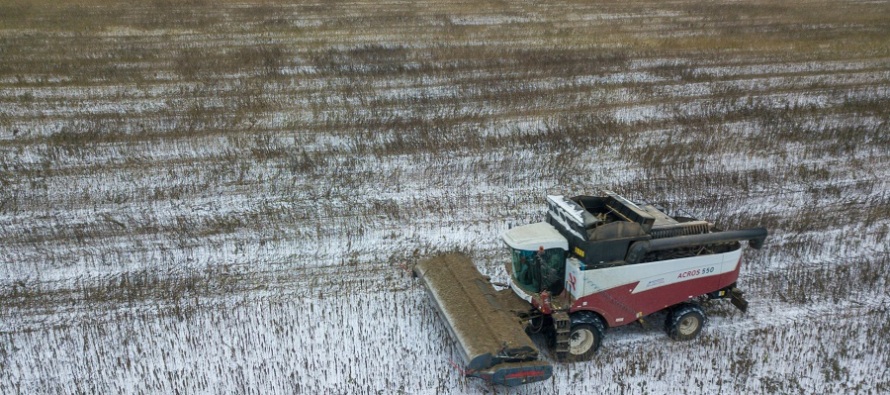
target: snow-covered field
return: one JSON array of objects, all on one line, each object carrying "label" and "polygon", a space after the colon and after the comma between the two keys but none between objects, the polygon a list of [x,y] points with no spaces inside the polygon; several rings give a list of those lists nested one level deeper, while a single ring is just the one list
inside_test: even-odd
[{"label": "snow-covered field", "polygon": [[[890,87],[890,2],[716,2],[351,2],[317,3],[81,0],[62,4],[40,1],[0,3],[0,393],[564,393],[889,393],[890,389]],[[699,340],[676,344],[659,330],[661,316],[650,317],[651,328],[632,326],[610,330],[596,359],[587,363],[555,364],[552,380],[510,390],[463,378],[453,366],[460,356],[422,288],[406,269],[419,258],[452,250],[469,252],[484,273],[505,281],[500,233],[512,226],[542,220],[545,194],[591,194],[605,189],[687,211],[725,228],[765,226],[772,232],[763,251],[746,250],[741,285],[752,305],[744,316],[722,301],[709,305],[710,323]]]}]

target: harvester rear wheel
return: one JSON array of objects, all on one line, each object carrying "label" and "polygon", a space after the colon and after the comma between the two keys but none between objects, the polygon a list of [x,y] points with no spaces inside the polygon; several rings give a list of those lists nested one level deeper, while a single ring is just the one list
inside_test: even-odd
[{"label": "harvester rear wheel", "polygon": [[698,305],[692,304],[684,304],[672,310],[668,316],[666,322],[666,329],[668,334],[673,340],[684,341],[693,339],[700,334],[705,322],[705,316],[703,311]]},{"label": "harvester rear wheel", "polygon": [[567,361],[582,361],[591,359],[600,346],[603,338],[604,329],[598,320],[593,323],[583,323],[572,325],[571,331],[569,335],[569,345],[566,357]]}]

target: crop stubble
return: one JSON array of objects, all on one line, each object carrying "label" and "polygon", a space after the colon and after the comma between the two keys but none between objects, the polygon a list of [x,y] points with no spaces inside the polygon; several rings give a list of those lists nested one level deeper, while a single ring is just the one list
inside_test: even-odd
[{"label": "crop stubble", "polygon": [[[887,345],[872,342],[888,334],[887,262],[890,77],[890,6],[882,2],[716,3],[707,2],[555,3],[402,2],[368,3],[84,2],[6,2],[0,6],[0,193],[0,392],[148,392],[237,390],[263,392],[484,391],[478,383],[461,380],[442,355],[458,358],[443,327],[404,267],[419,258],[454,249],[470,252],[485,273],[503,277],[498,234],[509,226],[540,220],[545,193],[588,193],[604,188],[691,212],[727,228],[764,225],[773,233],[766,250],[748,252],[742,281],[754,305],[748,317],[714,305],[713,331],[693,344],[672,344],[652,331],[626,329],[610,332],[599,358],[590,364],[558,365],[551,385],[557,393],[594,388],[611,392],[680,391],[886,391]],[[876,325],[859,326],[857,316],[868,316]]]}]

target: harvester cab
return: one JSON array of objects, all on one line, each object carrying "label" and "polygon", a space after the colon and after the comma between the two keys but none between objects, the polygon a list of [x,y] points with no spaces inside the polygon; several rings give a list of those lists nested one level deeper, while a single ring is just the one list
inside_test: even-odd
[{"label": "harvester cab", "polygon": [[546,290],[553,294],[560,294],[564,287],[565,265],[568,248],[568,241],[553,227],[546,223],[537,223],[513,228],[503,234],[503,239],[511,251],[511,263],[506,267],[511,275],[511,286],[517,295],[531,303],[531,294],[536,294]]},{"label": "harvester cab", "polygon": [[532,327],[553,337],[554,355],[560,361],[588,360],[598,349],[607,328],[630,324],[658,311],[667,311],[665,326],[669,336],[676,340],[688,340],[698,335],[704,325],[704,311],[695,302],[702,299],[726,298],[743,311],[748,307],[736,285],[741,265],[742,241],[755,248],[761,248],[767,235],[764,228],[729,231],[716,230],[711,223],[686,216],[671,216],[651,205],[640,205],[607,191],[604,196],[547,196],[548,209],[545,221],[512,228],[503,233],[503,240],[510,250],[510,260],[504,265],[510,277],[510,289],[496,290],[465,255],[451,254],[423,260],[413,267],[415,275],[421,279],[466,362],[464,373],[498,384],[515,385],[548,379],[553,369],[548,363],[538,360],[539,352],[526,333]]}]

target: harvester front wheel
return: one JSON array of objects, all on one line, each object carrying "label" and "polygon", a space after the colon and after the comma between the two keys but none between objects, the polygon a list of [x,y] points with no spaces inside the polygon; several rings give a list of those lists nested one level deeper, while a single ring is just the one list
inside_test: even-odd
[{"label": "harvester front wheel", "polygon": [[569,344],[567,358],[570,361],[582,361],[591,359],[601,345],[604,329],[601,323],[598,320],[592,323],[581,323],[572,325],[569,337]]},{"label": "harvester front wheel", "polygon": [[684,304],[671,311],[667,318],[666,327],[668,334],[673,340],[684,341],[693,339],[699,335],[705,323],[705,318],[703,310],[697,305],[693,304]]}]

